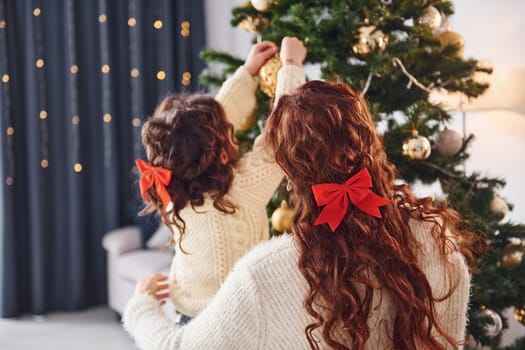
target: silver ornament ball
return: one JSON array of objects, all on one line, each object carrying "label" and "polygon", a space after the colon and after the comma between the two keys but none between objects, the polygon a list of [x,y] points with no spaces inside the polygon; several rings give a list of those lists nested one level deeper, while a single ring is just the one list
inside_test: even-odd
[{"label": "silver ornament ball", "polygon": [[490,204],[490,208],[492,212],[502,219],[508,213],[509,209],[508,205],[504,199],[496,195],[495,194]]},{"label": "silver ornament ball", "polygon": [[278,0],[250,0],[251,3],[253,7],[257,10],[262,12],[266,12],[270,10],[276,3],[277,5]]},{"label": "silver ornament ball", "polygon": [[429,157],[431,153],[431,146],[429,141],[426,137],[417,135],[417,132],[414,132],[412,137],[404,141],[402,147],[402,154],[407,157],[411,159],[420,160],[425,159]]},{"label": "silver ornament ball", "polygon": [[425,10],[422,15],[418,18],[417,19],[417,23],[428,28],[430,31],[434,32],[439,29],[442,23],[442,17],[440,12],[435,7],[431,6],[430,6],[425,9]]},{"label": "silver ornament ball", "polygon": [[504,268],[508,268],[516,266],[521,264],[523,260],[523,256],[525,255],[525,242],[518,238],[511,238],[509,243],[503,248],[500,262],[500,266]]},{"label": "silver ornament ball", "polygon": [[435,140],[436,150],[443,155],[448,156],[452,156],[457,154],[461,149],[463,145],[463,139],[461,135],[457,131],[449,129],[445,129],[437,134]]},{"label": "silver ornament ball", "polygon": [[485,325],[483,330],[485,335],[489,337],[494,337],[496,336],[502,331],[503,327],[503,323],[500,315],[496,312],[490,309],[487,308],[483,310],[482,309],[481,314],[489,318],[489,324]]}]

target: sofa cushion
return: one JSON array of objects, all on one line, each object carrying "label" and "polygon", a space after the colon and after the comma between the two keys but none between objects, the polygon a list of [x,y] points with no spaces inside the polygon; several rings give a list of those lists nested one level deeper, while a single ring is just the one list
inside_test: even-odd
[{"label": "sofa cushion", "polygon": [[164,247],[167,243],[171,237],[171,233],[168,227],[162,223],[161,222],[158,228],[154,233],[148,240],[146,243],[146,247],[150,249],[157,248],[155,249],[160,249]]},{"label": "sofa cushion", "polygon": [[155,273],[164,273],[169,270],[173,256],[173,250],[168,249],[163,251],[158,250],[142,250],[131,252],[121,256],[116,262],[116,273],[118,277],[127,279],[133,283],[135,283],[141,279]]}]

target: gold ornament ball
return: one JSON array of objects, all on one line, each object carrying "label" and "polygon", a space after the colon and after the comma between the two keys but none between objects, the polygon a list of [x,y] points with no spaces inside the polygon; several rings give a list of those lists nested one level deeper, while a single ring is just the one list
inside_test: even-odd
[{"label": "gold ornament ball", "polygon": [[281,206],[273,211],[271,218],[271,222],[274,229],[279,232],[287,232],[291,231],[292,227],[294,212],[293,208],[288,207],[286,201],[282,201]]},{"label": "gold ornament ball", "polygon": [[437,36],[440,42],[443,47],[451,45],[455,46],[459,49],[456,53],[457,56],[460,57],[463,55],[465,42],[462,36],[456,32],[452,31],[446,31]]},{"label": "gold ornament ball", "polygon": [[503,323],[500,315],[496,312],[490,309],[486,308],[481,311],[481,314],[489,319],[489,323],[488,324],[484,326],[483,331],[486,336],[490,337],[494,337],[496,336],[502,331],[503,327]]},{"label": "gold ornament ball", "polygon": [[505,200],[500,197],[496,195],[495,194],[490,204],[490,208],[492,212],[500,218],[500,220],[504,218],[507,213],[508,213],[509,209],[508,205]]},{"label": "gold ornament ball", "polygon": [[261,17],[256,16],[256,17],[251,16],[247,16],[246,18],[241,21],[238,25],[239,28],[246,32],[258,32],[258,33],[262,31],[267,27],[269,26],[269,20],[266,18],[261,16]]},{"label": "gold ornament ball", "polygon": [[278,0],[250,0],[253,7],[257,10],[262,12],[266,12],[270,10],[271,10],[272,7],[278,3]]},{"label": "gold ornament ball", "polygon": [[253,18],[250,16],[247,17],[240,22],[239,21],[238,27],[244,31],[246,32],[250,32],[255,31],[256,27],[254,23],[253,22]]},{"label": "gold ornament ball", "polygon": [[357,43],[353,45],[353,50],[355,54],[360,55],[365,55],[369,53],[373,50],[384,50],[388,42],[388,38],[383,32],[379,30],[374,30],[377,28],[374,26],[363,26],[359,28],[359,32],[358,39]]},{"label": "gold ornament ball", "polygon": [[523,325],[525,326],[525,305],[522,305],[518,307],[515,307],[514,312],[515,319]]},{"label": "gold ornament ball", "polygon": [[443,155],[448,156],[452,156],[457,154],[461,149],[463,145],[463,139],[461,135],[457,131],[449,129],[445,129],[437,134],[435,141],[436,149]]},{"label": "gold ornament ball", "polygon": [[402,149],[402,154],[407,157],[414,160],[420,160],[425,159],[429,157],[431,152],[431,146],[429,141],[426,137],[418,135],[418,133],[414,131],[412,137],[407,139],[403,142]]},{"label": "gold ornament ball", "polygon": [[280,58],[278,54],[277,54],[265,63],[261,68],[259,72],[259,87],[265,94],[271,98],[275,97],[275,93],[277,81],[277,76],[278,72],[282,65]]},{"label": "gold ornament ball", "polygon": [[440,12],[433,6],[428,6],[423,13],[416,21],[418,24],[428,28],[431,32],[435,32],[436,30],[440,28],[442,21],[442,17]]},{"label": "gold ornament ball", "polygon": [[525,245],[519,240],[508,243],[502,250],[501,267],[507,268],[519,265],[522,262],[525,251]]},{"label": "gold ornament ball", "polygon": [[363,39],[359,39],[358,43],[354,44],[352,48],[354,53],[358,55],[364,55],[368,54],[371,50],[371,48],[366,39],[362,40]]}]

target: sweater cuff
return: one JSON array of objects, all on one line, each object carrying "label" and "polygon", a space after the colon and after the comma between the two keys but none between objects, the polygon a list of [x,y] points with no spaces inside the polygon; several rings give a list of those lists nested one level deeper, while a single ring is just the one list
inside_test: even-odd
[{"label": "sweater cuff", "polygon": [[151,295],[146,293],[138,295],[134,294],[128,302],[125,307],[122,318],[123,326],[126,331],[134,338],[140,318],[149,313],[162,313],[160,303]]},{"label": "sweater cuff", "polygon": [[302,66],[290,65],[284,65],[278,72],[276,92],[275,100],[275,104],[277,104],[279,97],[285,94],[290,94],[294,90],[306,82],[305,74]]}]

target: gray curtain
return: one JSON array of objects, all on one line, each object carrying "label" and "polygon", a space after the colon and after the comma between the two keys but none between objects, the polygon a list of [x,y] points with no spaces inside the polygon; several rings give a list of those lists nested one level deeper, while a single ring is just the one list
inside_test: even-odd
[{"label": "gray curtain", "polygon": [[203,65],[197,56],[204,43],[203,0],[172,1],[168,0],[0,0],[0,117],[2,158],[0,164],[2,180],[0,194],[0,317],[12,317],[24,313],[41,314],[54,310],[73,310],[106,302],[106,262],[101,240],[105,232],[116,227],[135,223],[146,225],[152,221],[136,221],[140,202],[132,169],[134,159],[142,156],[140,141],[140,127],[162,97],[171,91],[188,92],[200,89],[197,79]]}]

